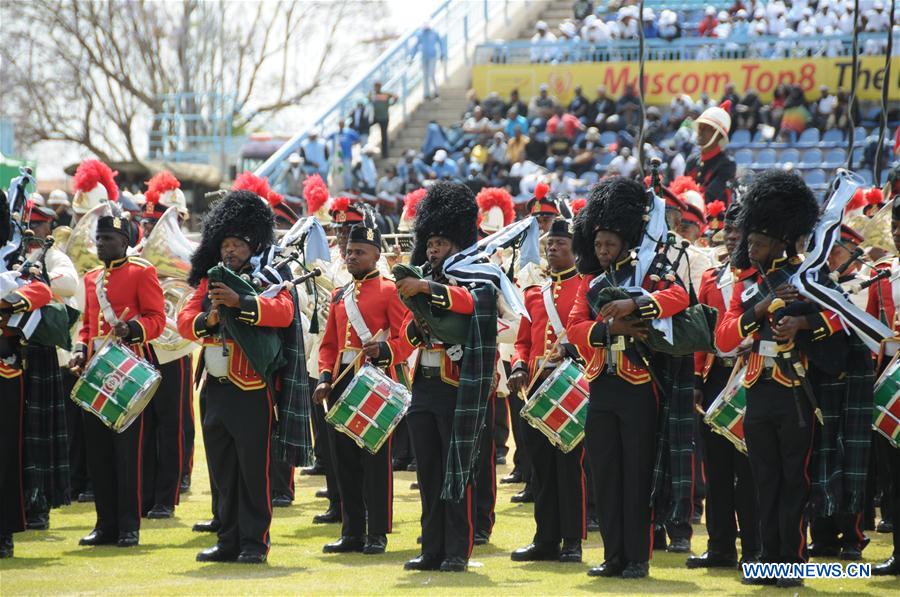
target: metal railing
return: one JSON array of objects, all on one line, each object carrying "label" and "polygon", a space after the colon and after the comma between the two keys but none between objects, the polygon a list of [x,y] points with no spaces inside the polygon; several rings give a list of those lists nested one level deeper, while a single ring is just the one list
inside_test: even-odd
[{"label": "metal railing", "polygon": [[[298,151],[311,131],[317,131],[324,137],[336,130],[338,121],[347,118],[358,98],[366,98],[375,82],[381,82],[383,90],[398,95],[397,103],[391,110],[391,119],[406,118],[421,97],[422,66],[419,58],[411,60],[417,30],[408,33],[391,45],[377,60],[373,67],[350,84],[342,96],[323,110],[258,168],[254,172],[260,176],[267,176],[273,186],[280,187],[287,169],[286,160],[291,153]],[[448,63],[462,62],[468,64],[475,45],[488,39],[489,26],[501,19],[508,24],[510,17],[510,0],[445,0],[432,14],[428,20],[433,30],[441,37],[447,56],[439,73],[439,83],[448,79]],[[514,3],[521,8],[525,3]]]},{"label": "metal railing", "polygon": [[[814,37],[780,38],[776,36],[739,37],[733,36],[726,39],[704,38],[680,38],[670,41],[658,38],[645,40],[646,60],[651,61],[717,60],[834,57],[849,57],[852,49],[852,36],[839,35],[831,36],[818,35]],[[639,57],[638,40],[618,40],[598,44],[582,41],[560,41],[549,43],[533,43],[529,41],[515,41],[480,44],[475,51],[474,64],[509,64],[637,61]],[[873,54],[883,54],[887,39],[887,33],[865,33],[859,35],[860,48]],[[895,34],[895,42],[900,38]]]}]

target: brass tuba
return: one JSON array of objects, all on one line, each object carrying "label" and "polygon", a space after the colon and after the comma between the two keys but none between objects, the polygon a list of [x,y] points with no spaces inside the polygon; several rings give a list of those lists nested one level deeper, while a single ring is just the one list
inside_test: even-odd
[{"label": "brass tuba", "polygon": [[60,245],[71,260],[79,275],[83,275],[87,271],[100,265],[100,261],[97,255],[95,238],[96,234],[97,223],[100,217],[112,215],[112,209],[109,203],[102,203],[84,214],[78,221],[70,232],[67,243]]},{"label": "brass tuba", "polygon": [[151,342],[157,351],[178,352],[188,347],[192,342],[182,337],[177,330],[177,316],[187,303],[193,290],[186,281],[172,278],[161,281],[166,319],[166,325],[161,335]]}]

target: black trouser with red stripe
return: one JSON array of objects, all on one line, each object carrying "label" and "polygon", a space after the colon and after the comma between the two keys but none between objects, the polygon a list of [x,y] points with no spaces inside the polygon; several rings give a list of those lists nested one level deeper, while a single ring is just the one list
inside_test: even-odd
[{"label": "black trouser with red stripe", "polygon": [[68,453],[70,472],[70,478],[72,499],[76,500],[79,494],[90,489],[91,485],[87,467],[83,415],[84,410],[70,398],[71,392],[78,377],[67,368],[63,368],[62,373],[68,445]]},{"label": "black trouser with red stripe", "polygon": [[513,456],[514,470],[519,471],[525,483],[530,483],[532,475],[532,465],[524,437],[524,431],[530,425],[522,419],[520,414],[525,402],[521,397],[520,393],[511,394],[510,393],[507,398],[509,408],[510,426],[514,439],[516,445],[516,449]]},{"label": "black trouser with red stripe", "polygon": [[272,517],[269,475],[270,441],[273,407],[267,389],[243,390],[229,382],[222,382],[208,377],[204,389],[206,405],[203,421],[203,435],[209,465],[218,493],[216,509],[221,525],[218,535],[218,543],[227,553],[267,553],[270,545],[269,529]]},{"label": "black trouser with red stripe", "polygon": [[794,390],[767,379],[759,379],[747,392],[747,406],[744,427],[750,465],[757,488],[762,538],[762,560],[766,562],[802,562],[808,559],[806,544],[806,510],[810,489],[808,466],[813,441],[814,423],[810,407],[800,388],[797,389],[802,417],[800,421]]},{"label": "black trouser with red stripe", "polygon": [[24,469],[23,456],[25,399],[24,394],[24,375],[11,378],[0,377],[0,537],[25,530],[26,519],[23,489],[23,479]]},{"label": "black trouser with red stripe", "polygon": [[589,453],[597,507],[606,561],[617,560],[623,563],[640,563],[649,561],[651,553],[652,519],[650,501],[653,462],[656,449],[657,402],[651,383],[634,385],[614,375],[604,374],[590,382],[590,398],[585,433],[585,446]]},{"label": "black trouser with red stripe", "polygon": [[497,399],[495,392],[489,399],[485,417],[485,425],[479,438],[480,448],[478,460],[478,470],[475,476],[476,500],[476,532],[490,535],[495,522],[496,488],[496,447],[494,441],[494,427],[496,419],[495,403]]},{"label": "black trouser with red stripe", "polygon": [[139,530],[142,511],[141,492],[141,448],[143,429],[143,413],[125,431],[118,433],[109,428],[93,412],[83,411],[87,464],[94,491],[97,520],[95,528],[111,535]]},{"label": "black trouser with red stripe", "polygon": [[[325,420],[326,411],[324,405],[316,404],[311,402],[311,419],[314,437],[315,455],[316,461],[322,465],[326,482],[327,496],[331,507],[340,507],[340,494],[332,455],[330,426]],[[310,378],[310,388],[316,388],[317,380]]]},{"label": "black trouser with red stripe", "polygon": [[425,378],[417,374],[412,387],[413,399],[407,419],[417,462],[417,476],[422,504],[422,553],[435,557],[468,559],[473,546],[474,522],[474,510],[473,487],[471,483],[467,486],[463,499],[456,502],[441,499],[441,493],[447,464],[454,417],[457,388],[437,378]]},{"label": "black trouser with red stripe", "polygon": [[191,396],[191,356],[187,356],[159,365],[161,380],[160,386],[143,413],[144,425],[142,448],[142,504],[145,513],[157,505],[173,507],[178,503],[180,483],[184,458],[183,439],[183,423],[184,403]]},{"label": "black trouser with red stripe", "polygon": [[270,462],[269,477],[270,475],[271,491],[272,497],[288,497],[293,500],[295,496],[294,476],[294,467],[287,463],[272,458]]},{"label": "black trouser with red stripe", "polygon": [[[706,525],[708,532],[708,552],[725,556],[736,556],[736,542],[738,531],[735,515],[740,526],[741,549],[744,560],[758,556],[760,545],[760,533],[755,484],[753,480],[749,459],[722,435],[713,431],[709,425],[701,421],[699,437],[703,445],[703,460],[706,477]],[[715,364],[711,369],[702,390],[704,408],[708,409],[727,383],[730,375],[730,369]]]},{"label": "black trouser with red stripe", "polygon": [[[390,438],[383,444],[376,454],[372,454],[367,450],[359,447],[350,437],[328,425],[331,456],[341,498],[342,518],[342,536],[359,538],[367,535],[386,535],[392,531],[393,475]],[[348,373],[330,392],[329,405],[334,404],[352,380],[352,376]]]},{"label": "black trouser with red stripe", "polygon": [[193,397],[194,375],[192,370],[189,384],[183,401],[182,422],[182,477],[187,476],[189,479],[192,476],[196,430],[196,424],[194,410]]},{"label": "black trouser with red stripe", "polygon": [[559,543],[562,539],[575,540],[586,538],[586,503],[585,480],[583,471],[584,441],[580,443],[568,453],[563,452],[552,444],[545,435],[529,424],[525,432],[525,439],[533,463],[534,513],[536,528],[534,543]]},{"label": "black trouser with red stripe", "polygon": [[900,449],[893,447],[884,437],[879,435],[879,437],[884,440],[875,444],[878,451],[878,458],[883,460],[889,473],[890,488],[890,492],[885,492],[882,498],[882,503],[887,502],[895,516],[893,527],[893,555],[900,558],[900,525],[900,521],[896,517],[900,510]]}]

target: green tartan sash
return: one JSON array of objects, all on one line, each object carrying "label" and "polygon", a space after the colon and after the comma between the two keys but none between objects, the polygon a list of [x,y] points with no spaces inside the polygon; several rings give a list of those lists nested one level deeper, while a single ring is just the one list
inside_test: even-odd
[{"label": "green tartan sash", "polygon": [[80,312],[76,309],[60,303],[51,303],[40,308],[41,318],[28,342],[47,347],[58,347],[68,350],[72,350],[70,329],[78,320]]},{"label": "green tartan sash", "polygon": [[[428,337],[428,341],[437,340],[449,345],[459,344],[465,346],[469,331],[470,316],[445,310],[433,310],[426,294],[419,294],[409,298],[401,297],[402,301],[413,314],[419,327],[427,326],[428,330],[419,329],[422,333]],[[391,270],[396,280],[408,277],[419,279],[425,278],[420,267],[403,264],[397,264]]]}]

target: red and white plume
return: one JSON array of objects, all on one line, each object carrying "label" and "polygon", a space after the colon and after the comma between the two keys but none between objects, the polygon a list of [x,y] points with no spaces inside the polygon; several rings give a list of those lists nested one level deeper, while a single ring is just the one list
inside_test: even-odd
[{"label": "red and white plume", "polygon": [[106,192],[106,198],[110,201],[117,201],[119,194],[119,188],[115,181],[115,177],[118,173],[102,162],[95,159],[86,159],[78,167],[74,175],[73,184],[76,192],[81,191],[85,193],[90,193],[93,189],[99,185],[103,186]]},{"label": "red and white plume", "polygon": [[307,213],[310,215],[314,214],[329,202],[329,192],[327,186],[322,178],[319,174],[313,174],[306,179],[303,184],[303,188],[304,198],[307,204]]},{"label": "red and white plume", "polygon": [[487,214],[493,208],[499,208],[502,212],[503,219],[502,226],[509,226],[515,219],[515,211],[512,196],[504,188],[486,187],[480,191],[476,197],[477,202],[480,210],[483,214]]},{"label": "red and white plume", "polygon": [[273,208],[283,202],[284,197],[271,189],[267,178],[257,176],[251,172],[245,171],[236,178],[231,190],[246,190],[255,193],[267,202]]},{"label": "red and white plume", "polygon": [[161,171],[153,176],[146,184],[147,188],[145,195],[145,199],[147,203],[159,203],[161,195],[176,189],[180,189],[181,184],[175,176],[170,171]]}]

